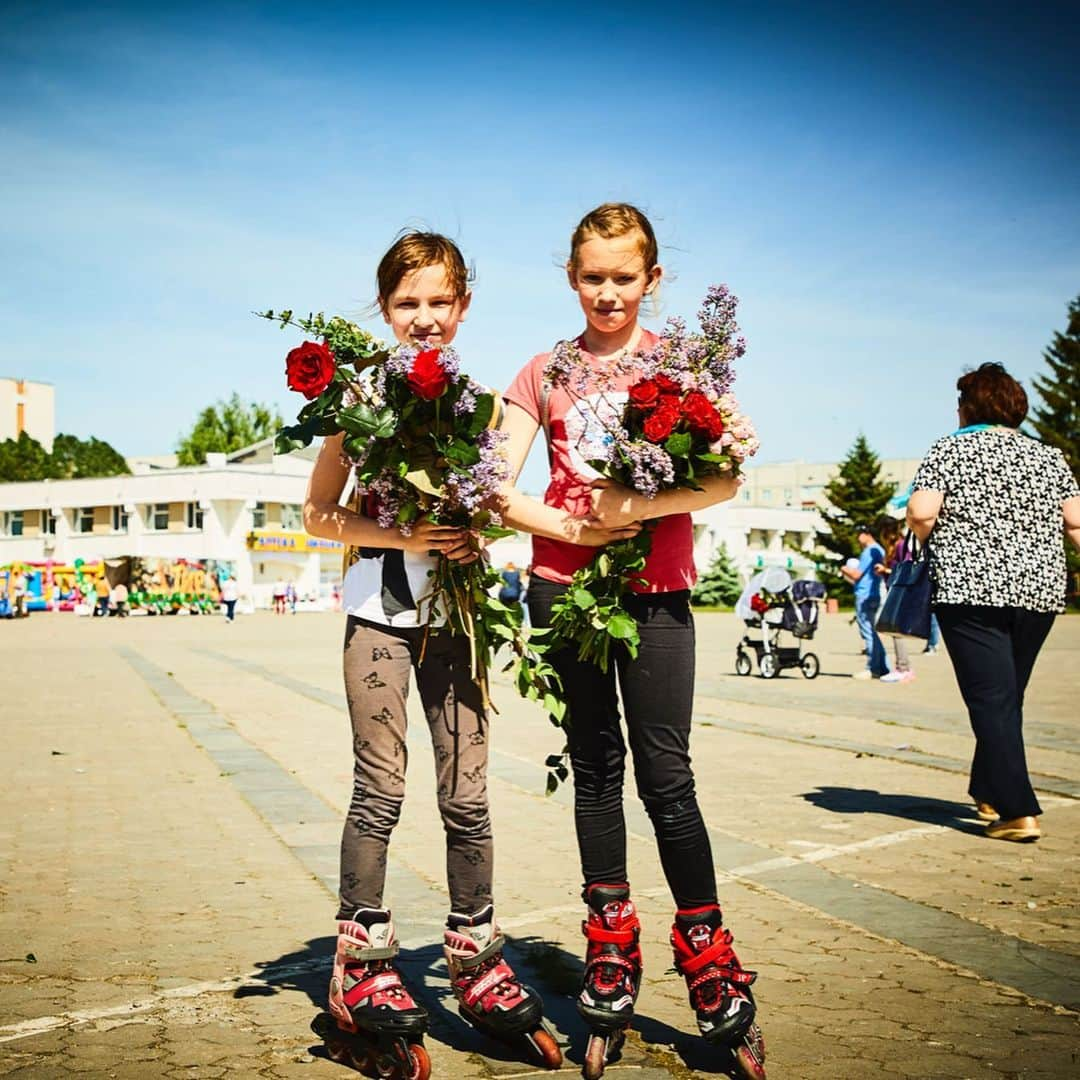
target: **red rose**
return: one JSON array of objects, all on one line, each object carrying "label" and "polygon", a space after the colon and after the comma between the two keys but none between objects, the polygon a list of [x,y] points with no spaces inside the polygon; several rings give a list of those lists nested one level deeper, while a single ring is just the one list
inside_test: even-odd
[{"label": "red rose", "polygon": [[440,353],[438,349],[422,351],[416,356],[412,368],[407,377],[408,386],[417,396],[425,400],[433,400],[441,396],[446,390],[449,384],[449,377],[439,359]]},{"label": "red rose", "polygon": [[750,606],[753,611],[759,614],[763,614],[769,610],[769,603],[764,599],[760,593],[755,593],[750,599]]},{"label": "red rose", "polygon": [[645,379],[631,386],[628,393],[630,402],[637,407],[647,408],[656,404],[659,399],[659,389],[655,380]]},{"label": "red rose", "polygon": [[316,342],[305,342],[288,353],[286,359],[286,373],[287,385],[290,389],[300,392],[309,400],[318,397],[332,382],[336,368],[334,355],[325,344]]},{"label": "red rose", "polygon": [[710,442],[720,437],[724,429],[722,418],[708,398],[700,391],[690,391],[682,402],[682,415],[693,433],[706,436]]},{"label": "red rose", "polygon": [[653,443],[658,443],[664,440],[671,434],[680,419],[680,415],[677,408],[667,404],[661,404],[645,421],[643,430],[646,438]]},{"label": "red rose", "polygon": [[667,376],[663,374],[655,376],[654,381],[661,393],[666,394],[677,393],[681,393],[681,389],[677,383]]}]

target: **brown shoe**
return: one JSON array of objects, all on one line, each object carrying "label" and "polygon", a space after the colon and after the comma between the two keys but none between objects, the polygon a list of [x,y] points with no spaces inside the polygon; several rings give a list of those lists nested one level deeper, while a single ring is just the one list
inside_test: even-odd
[{"label": "brown shoe", "polygon": [[977,816],[984,821],[991,822],[995,822],[999,820],[999,815],[996,810],[991,804],[984,802],[976,802],[975,806]]},{"label": "brown shoe", "polygon": [[1016,842],[1031,842],[1036,841],[1042,836],[1037,817],[1027,816],[1005,821],[999,821],[988,824],[985,830],[986,835],[991,838]]}]

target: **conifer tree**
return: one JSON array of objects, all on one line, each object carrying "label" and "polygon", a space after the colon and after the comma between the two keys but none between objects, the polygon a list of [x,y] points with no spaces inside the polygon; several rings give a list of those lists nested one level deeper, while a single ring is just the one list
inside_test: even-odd
[{"label": "conifer tree", "polygon": [[825,493],[831,508],[820,510],[827,527],[816,539],[821,550],[818,567],[819,576],[826,586],[829,596],[843,596],[850,593],[850,585],[839,572],[839,568],[847,559],[860,554],[857,529],[860,524],[873,524],[883,513],[895,490],[894,484],[880,478],[880,459],[870,446],[864,435],[860,432],[837,474],[825,487]]},{"label": "conifer tree", "polygon": [[1032,379],[1032,386],[1042,400],[1041,404],[1031,403],[1029,422],[1038,440],[1061,450],[1075,474],[1080,474],[1080,295],[1068,305],[1068,320],[1066,333],[1055,332],[1053,340],[1042,355],[1050,369],[1049,374],[1037,375]]},{"label": "conifer tree", "polygon": [[691,594],[691,601],[694,605],[717,606],[734,606],[742,590],[742,585],[737,571],[725,544],[721,543],[715,553],[711,566],[699,579]]},{"label": "conifer tree", "polygon": [[[1043,354],[1049,368],[1049,373],[1032,378],[1032,387],[1041,399],[1041,405],[1032,400],[1028,421],[1036,438],[1061,450],[1075,475],[1080,476],[1080,295],[1068,305],[1068,320],[1065,334],[1056,331],[1052,341]],[[1070,578],[1069,593],[1073,604],[1080,607],[1080,553],[1066,542],[1066,554]]]}]

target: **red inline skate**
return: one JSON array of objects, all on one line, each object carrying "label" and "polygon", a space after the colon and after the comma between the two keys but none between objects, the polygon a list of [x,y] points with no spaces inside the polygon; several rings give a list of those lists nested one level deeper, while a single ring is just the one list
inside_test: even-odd
[{"label": "red inline skate", "polygon": [[478,1030],[525,1053],[537,1063],[548,1069],[558,1069],[562,1062],[562,1051],[544,1020],[542,999],[532,988],[519,982],[503,954],[505,940],[494,923],[493,906],[489,905],[473,916],[450,914],[445,933],[444,948],[453,990],[462,1017]]},{"label": "red inline skate", "polygon": [[617,1057],[632,1019],[642,973],[642,960],[639,946],[640,924],[626,884],[594,884],[586,888],[584,898],[589,908],[588,917],[582,928],[587,940],[586,962],[582,988],[578,997],[577,1008],[590,1030],[583,1070],[585,1080],[598,1080],[608,1063]]},{"label": "red inline skate", "polygon": [[765,1080],[765,1048],[763,1036],[755,1020],[756,1007],[750,987],[757,973],[743,969],[732,947],[732,934],[722,926],[722,914],[719,906],[712,905],[677,912],[671,935],[676,969],[686,978],[690,999],[702,1036],[711,1043],[725,1047],[732,1053],[738,1075],[746,1080]]},{"label": "red inline skate", "polygon": [[329,1012],[320,1013],[312,1023],[312,1030],[324,1041],[330,1058],[366,1074],[392,1080],[429,1080],[431,1063],[422,1042],[428,1023],[428,1012],[409,995],[393,962],[399,951],[389,911],[361,908],[351,920],[340,921],[329,995]]}]

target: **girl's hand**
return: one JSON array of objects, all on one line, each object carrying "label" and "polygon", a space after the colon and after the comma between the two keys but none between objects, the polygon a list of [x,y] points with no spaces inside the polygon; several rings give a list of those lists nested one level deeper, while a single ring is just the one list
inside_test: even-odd
[{"label": "girl's hand", "polygon": [[565,538],[571,543],[587,546],[600,547],[618,540],[631,538],[641,531],[641,522],[633,522],[615,527],[607,527],[594,524],[591,519],[579,518],[568,518],[564,527]]},{"label": "girl's hand", "polygon": [[426,518],[421,518],[413,524],[410,536],[401,535],[401,546],[403,550],[418,554],[427,554],[432,553],[446,556],[454,561],[471,562],[477,557],[477,553],[470,544],[468,530],[453,526],[435,524]]},{"label": "girl's hand", "polygon": [[636,493],[631,489],[609,479],[600,479],[593,482],[592,486],[590,523],[609,529],[624,526],[637,520],[641,515],[635,508]]}]

